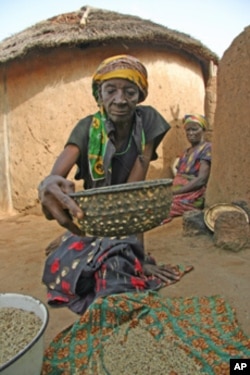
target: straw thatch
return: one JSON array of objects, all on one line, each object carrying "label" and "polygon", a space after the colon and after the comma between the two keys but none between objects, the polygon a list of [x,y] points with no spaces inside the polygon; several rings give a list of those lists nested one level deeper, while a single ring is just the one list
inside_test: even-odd
[{"label": "straw thatch", "polygon": [[210,59],[218,64],[218,57],[210,50],[199,41],[186,34],[176,31],[144,19],[135,16],[120,14],[115,12],[84,6],[78,11],[60,15],[38,23],[33,26],[2,41],[0,45],[0,65],[21,57],[36,49],[44,49],[53,48],[61,46],[75,46],[82,48],[95,47],[99,45],[110,45],[115,41],[128,45],[131,43],[138,43],[164,49],[173,49],[186,54],[190,55],[201,63],[204,73],[207,72]]}]

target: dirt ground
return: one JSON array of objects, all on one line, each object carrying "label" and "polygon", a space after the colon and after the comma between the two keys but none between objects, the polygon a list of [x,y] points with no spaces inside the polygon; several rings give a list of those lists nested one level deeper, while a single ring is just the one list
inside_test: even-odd
[{"label": "dirt ground", "polygon": [[[250,282],[250,248],[244,249],[237,253],[223,250],[214,246],[212,234],[190,237],[184,237],[182,231],[182,218],[177,218],[168,224],[154,229],[145,234],[145,248],[160,262],[175,264],[190,264],[194,266],[194,270],[187,274],[177,283],[163,289],[159,292],[164,296],[172,297],[185,296],[199,296],[222,295],[235,309],[239,323],[245,333],[250,336],[250,294],[249,290]],[[42,216],[30,215],[26,216],[17,216],[0,220],[0,293],[12,292],[32,295],[46,303],[46,289],[41,280],[45,258],[45,247],[56,237],[64,231],[56,222],[49,222]],[[66,308],[48,308],[50,317],[45,336],[45,347],[53,339],[55,335],[75,321],[79,317]]]}]

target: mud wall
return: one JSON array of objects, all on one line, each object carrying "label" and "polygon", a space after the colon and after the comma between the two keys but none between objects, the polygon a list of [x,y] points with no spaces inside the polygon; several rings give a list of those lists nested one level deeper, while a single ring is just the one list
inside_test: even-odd
[{"label": "mud wall", "polygon": [[221,59],[218,70],[217,105],[215,113],[213,136],[213,144],[212,165],[210,179],[208,184],[206,204],[209,205],[223,202],[230,203],[235,200],[242,200],[247,201],[250,205],[250,171],[249,167],[250,161],[249,151],[250,147],[250,27],[247,27],[240,35],[236,37]]}]

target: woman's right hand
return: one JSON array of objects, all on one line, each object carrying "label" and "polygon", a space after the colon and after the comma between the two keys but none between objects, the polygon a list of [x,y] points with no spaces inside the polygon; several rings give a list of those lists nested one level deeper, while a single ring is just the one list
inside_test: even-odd
[{"label": "woman's right hand", "polygon": [[75,192],[75,187],[74,183],[68,180],[61,176],[57,175],[49,175],[39,184],[38,189],[39,199],[41,203],[43,212],[45,216],[49,221],[55,219],[62,227],[66,228],[74,234],[81,235],[82,233],[72,219],[74,217],[78,219],[83,218],[84,214],[80,207],[76,203],[68,194]]}]

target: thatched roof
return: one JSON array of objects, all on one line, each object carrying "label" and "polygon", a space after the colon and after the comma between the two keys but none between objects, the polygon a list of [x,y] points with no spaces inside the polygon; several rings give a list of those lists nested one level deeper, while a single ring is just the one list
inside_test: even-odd
[{"label": "thatched roof", "polygon": [[79,11],[63,14],[38,23],[10,37],[3,40],[0,44],[0,65],[27,55],[30,51],[53,48],[61,46],[77,46],[83,48],[105,45],[110,45],[116,42],[123,43],[126,45],[137,43],[163,49],[173,49],[192,56],[200,62],[203,68],[207,71],[210,59],[218,64],[218,56],[210,50],[199,41],[186,34],[176,31],[150,21],[135,16],[120,14],[115,12],[84,6]]}]

